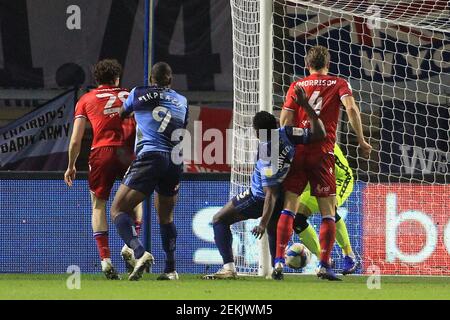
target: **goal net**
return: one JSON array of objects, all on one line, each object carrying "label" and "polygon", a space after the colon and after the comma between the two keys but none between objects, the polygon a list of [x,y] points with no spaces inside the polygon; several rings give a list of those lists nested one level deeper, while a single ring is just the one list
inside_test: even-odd
[{"label": "goal net", "polygon": [[[440,275],[450,275],[450,188],[449,184],[450,158],[449,108],[450,94],[450,9],[447,1],[409,0],[392,1],[378,0],[255,1],[231,0],[233,29],[234,69],[234,126],[231,189],[232,196],[248,188],[255,159],[256,143],[251,131],[251,117],[262,108],[269,109],[278,116],[288,88],[294,80],[308,75],[304,61],[307,50],[314,45],[325,45],[331,53],[330,74],[347,78],[353,89],[353,94],[361,110],[365,137],[374,148],[369,160],[359,157],[356,137],[343,111],[338,129],[338,143],[350,163],[355,179],[353,193],[338,211],[346,222],[353,250],[362,264],[361,273]],[[249,231],[257,222],[251,221],[239,224],[233,228],[234,246],[238,270],[242,273],[255,274],[267,263],[268,252],[254,240]],[[342,253],[336,244],[333,254],[337,269],[341,269]],[[318,231],[321,216],[315,214],[309,221]],[[313,272],[316,259],[303,271]]]}]

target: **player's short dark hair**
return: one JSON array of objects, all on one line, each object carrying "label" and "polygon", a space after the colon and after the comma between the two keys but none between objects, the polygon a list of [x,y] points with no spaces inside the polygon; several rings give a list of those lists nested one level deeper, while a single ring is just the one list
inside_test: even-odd
[{"label": "player's short dark hair", "polygon": [[330,61],[330,55],[328,49],[322,46],[318,45],[311,48],[308,51],[306,58],[305,57],[307,67],[311,68],[315,70],[319,70],[324,68],[327,67]]},{"label": "player's short dark hair", "polygon": [[[253,128],[254,128],[256,132],[258,137],[259,137],[259,130],[268,130],[277,129],[277,121],[275,117],[275,116],[268,112],[264,111],[259,111],[261,112],[256,113],[253,119]],[[270,130],[267,137],[270,138]]]},{"label": "player's short dark hair", "polygon": [[155,64],[154,64],[152,68],[150,78],[150,82],[162,87],[171,85],[172,79],[172,70],[169,64],[165,62],[159,62]]},{"label": "player's short dark hair", "polygon": [[95,64],[93,70],[93,74],[94,78],[98,85],[107,84],[114,84],[116,80],[121,77],[122,71],[122,66],[117,60],[113,59],[104,59]]}]

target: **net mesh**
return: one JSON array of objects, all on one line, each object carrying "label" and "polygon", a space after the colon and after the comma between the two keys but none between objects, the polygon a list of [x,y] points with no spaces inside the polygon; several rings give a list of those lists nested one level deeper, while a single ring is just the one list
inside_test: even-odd
[{"label": "net mesh", "polygon": [[[233,137],[230,196],[241,193],[250,187],[251,176],[256,158],[257,141],[252,132],[252,119],[254,114],[259,111],[259,10],[260,0],[232,0],[231,6],[233,29],[233,54],[234,90]],[[258,255],[257,244],[249,231],[255,222],[248,221],[233,225],[234,249],[236,257],[236,263],[239,267],[239,272],[248,273],[253,273],[257,271]],[[252,250],[247,250],[248,246]]]},{"label": "net mesh", "polygon": [[[293,81],[308,74],[304,64],[305,54],[309,47],[320,44],[328,48],[331,55],[330,74],[343,77],[352,85],[354,97],[360,107],[365,137],[374,149],[369,161],[359,157],[356,137],[344,111],[338,129],[338,143],[346,156],[355,175],[355,185],[353,194],[340,209],[348,228],[353,248],[362,264],[361,273],[376,270],[386,274],[449,274],[450,258],[450,224],[447,219],[450,200],[449,175],[449,144],[450,44],[449,7],[447,1],[279,1],[273,1],[273,79],[274,113],[278,115],[288,88]],[[255,157],[256,143],[250,131],[252,115],[258,111],[258,34],[259,26],[258,1],[232,1],[235,94],[232,181],[232,195],[249,187]],[[236,252],[239,272],[256,273],[258,266],[258,248],[248,231],[255,222],[248,222],[235,227],[233,235],[241,240]],[[332,255],[341,268],[342,253],[337,247]],[[320,217],[314,217],[310,222],[317,230],[320,225]]]},{"label": "net mesh", "polygon": [[415,28],[419,27],[442,32],[447,32],[450,26],[449,15],[449,5],[447,0],[405,0],[401,1],[381,0],[336,0],[313,0],[311,1],[285,1],[285,3],[299,4],[304,4],[311,8],[318,10],[326,10],[341,14],[349,14],[366,19],[378,20],[394,24],[408,26]]}]

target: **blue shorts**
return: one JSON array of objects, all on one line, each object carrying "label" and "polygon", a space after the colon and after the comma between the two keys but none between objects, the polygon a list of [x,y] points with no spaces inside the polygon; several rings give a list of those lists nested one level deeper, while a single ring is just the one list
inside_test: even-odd
[{"label": "blue shorts", "polygon": [[170,197],[175,195],[178,193],[181,176],[183,169],[183,165],[176,165],[172,162],[170,153],[166,152],[145,152],[145,153],[138,155],[136,159],[132,162],[128,170],[123,179],[122,183],[132,189],[149,196],[155,191],[161,195]]},{"label": "blue shorts", "polygon": [[[249,219],[256,219],[262,216],[264,205],[265,199],[257,197],[253,195],[250,189],[239,194],[232,198],[232,202],[236,210],[241,214]],[[283,195],[280,195],[277,200],[272,217],[272,219],[278,216],[283,209],[284,199]]]}]

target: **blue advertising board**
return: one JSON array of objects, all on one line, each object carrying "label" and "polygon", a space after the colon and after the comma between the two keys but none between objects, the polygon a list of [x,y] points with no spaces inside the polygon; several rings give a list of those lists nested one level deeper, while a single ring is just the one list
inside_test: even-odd
[{"label": "blue advertising board", "polygon": [[[70,265],[78,265],[83,273],[100,272],[99,260],[91,228],[91,209],[87,181],[78,179],[72,188],[67,188],[62,180],[9,180],[0,180],[0,201],[2,208],[0,222],[0,273],[64,273]],[[178,231],[177,250],[177,268],[180,273],[198,273],[213,272],[222,262],[214,243],[213,229],[211,224],[212,216],[228,201],[230,181],[203,180],[187,180],[182,182],[178,202],[174,214]],[[362,248],[362,209],[361,196],[365,184],[356,182],[354,192],[341,210],[341,215],[346,219],[351,239],[355,252],[360,256]],[[157,273],[162,271],[164,264],[164,254],[161,246],[159,228],[154,208],[148,213],[152,228],[145,230],[151,240],[151,249],[156,261],[151,271]],[[120,250],[123,244],[116,232],[114,226],[110,223],[109,231],[112,260],[120,272],[125,271],[120,255]],[[310,221],[317,229],[320,225],[320,217],[316,215]],[[334,256],[340,268],[339,250],[335,249]],[[117,182],[112,192],[117,191]],[[108,213],[111,202],[111,198],[108,204]]]}]

